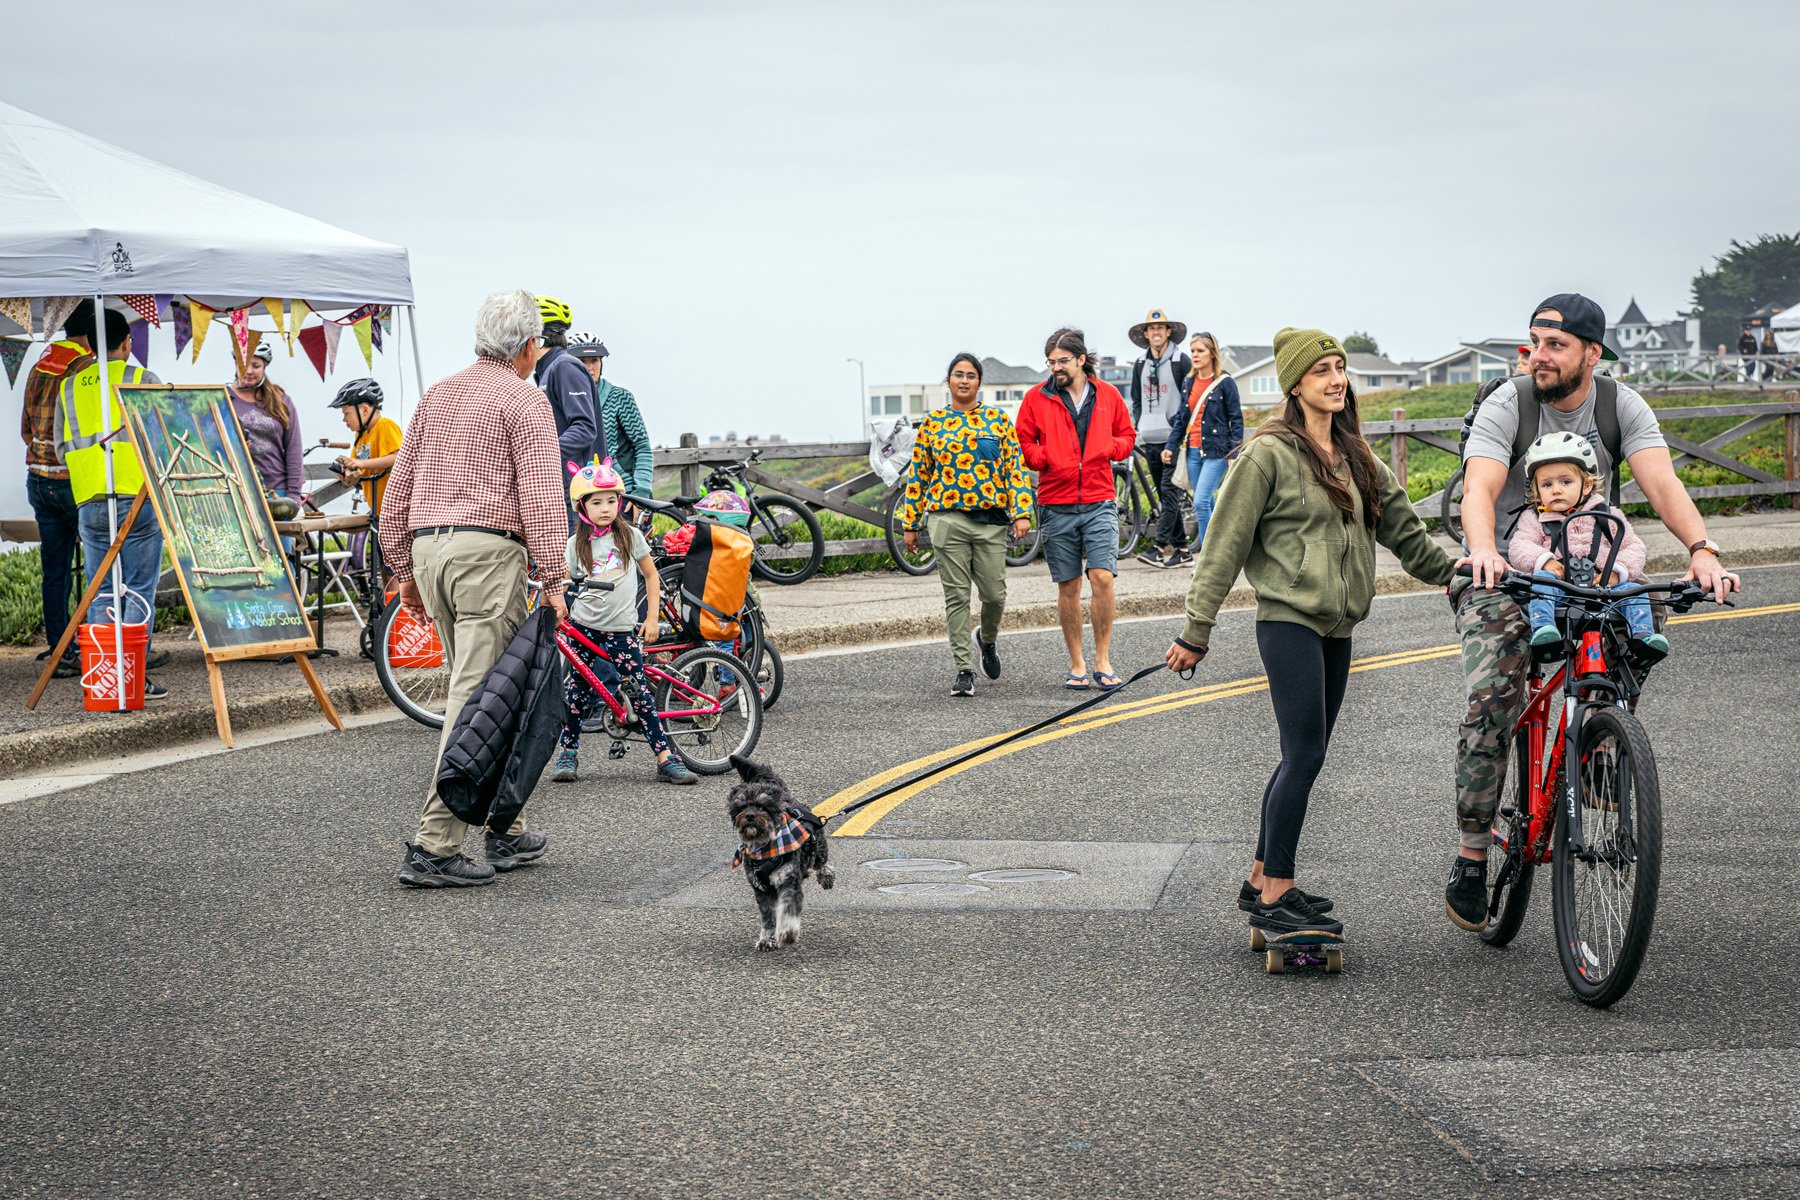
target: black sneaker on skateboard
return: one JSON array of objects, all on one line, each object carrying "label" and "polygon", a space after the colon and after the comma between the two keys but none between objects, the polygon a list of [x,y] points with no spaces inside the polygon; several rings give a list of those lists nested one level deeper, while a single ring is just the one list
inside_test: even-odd
[{"label": "black sneaker on skateboard", "polygon": [[[1246,880],[1241,886],[1237,901],[1237,906],[1239,910],[1247,913],[1260,903],[1260,890]],[[1321,915],[1330,913],[1334,908],[1334,902],[1329,898],[1315,895],[1302,891],[1301,895],[1314,912]]]},{"label": "black sneaker on skateboard", "polygon": [[1290,963],[1299,966],[1324,965],[1328,973],[1338,973],[1342,965],[1343,926],[1341,922],[1318,913],[1308,904],[1306,894],[1292,886],[1272,903],[1257,903],[1250,911],[1251,949],[1265,953],[1265,969],[1270,974],[1283,972]]}]

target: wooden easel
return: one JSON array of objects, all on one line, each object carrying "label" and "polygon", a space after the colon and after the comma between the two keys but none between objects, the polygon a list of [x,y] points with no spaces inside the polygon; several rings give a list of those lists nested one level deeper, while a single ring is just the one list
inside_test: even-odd
[{"label": "wooden easel", "polygon": [[[308,637],[281,642],[203,650],[218,734],[228,748],[235,748],[219,662],[285,653],[298,665],[318,706],[331,725],[342,732],[344,726],[306,655],[317,647],[315,639]],[[140,490],[86,590],[28,699],[27,709],[34,709],[96,596],[141,512],[149,493],[147,486]],[[177,577],[182,587],[184,599],[188,598],[186,583],[178,570]],[[195,611],[189,598],[190,613]]]}]

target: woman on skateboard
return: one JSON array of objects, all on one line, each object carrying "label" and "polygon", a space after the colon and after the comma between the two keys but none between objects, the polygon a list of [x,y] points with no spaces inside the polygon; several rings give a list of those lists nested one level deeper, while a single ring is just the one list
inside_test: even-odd
[{"label": "woman on skateboard", "polygon": [[1243,570],[1258,598],[1256,635],[1277,720],[1282,757],[1264,792],[1255,858],[1237,901],[1254,927],[1273,935],[1305,930],[1341,935],[1342,923],[1327,916],[1333,903],[1296,887],[1296,852],[1308,803],[1345,692],[1354,626],[1367,616],[1373,595],[1376,543],[1397,554],[1407,572],[1428,583],[1447,584],[1456,563],[1427,533],[1403,489],[1363,439],[1354,392],[1346,375],[1346,354],[1337,339],[1319,330],[1286,328],[1274,335],[1277,377],[1285,402],[1253,434],[1225,478],[1187,598],[1185,627],[1165,655],[1170,670],[1189,670],[1205,656],[1221,604]]}]

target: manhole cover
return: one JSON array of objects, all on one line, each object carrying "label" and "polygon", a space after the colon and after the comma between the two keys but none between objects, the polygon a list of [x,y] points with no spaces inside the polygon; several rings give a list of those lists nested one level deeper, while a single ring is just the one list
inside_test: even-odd
[{"label": "manhole cover", "polygon": [[968,878],[988,883],[1029,883],[1057,881],[1075,878],[1077,873],[1072,871],[1048,868],[1008,868],[987,870],[973,873]]},{"label": "manhole cover", "polygon": [[880,871],[903,873],[923,873],[959,871],[965,869],[967,864],[954,860],[931,858],[884,858],[871,861],[865,864],[868,868]]},{"label": "manhole cover", "polygon": [[980,885],[955,882],[909,882],[881,886],[876,890],[888,894],[906,896],[955,896],[970,895],[985,892],[989,889]]}]

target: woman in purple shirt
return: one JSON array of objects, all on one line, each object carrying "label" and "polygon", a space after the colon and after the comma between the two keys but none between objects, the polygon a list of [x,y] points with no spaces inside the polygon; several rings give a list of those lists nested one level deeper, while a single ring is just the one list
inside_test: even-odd
[{"label": "woman in purple shirt", "polygon": [[266,377],[266,371],[273,354],[267,345],[260,345],[247,361],[240,378],[226,387],[263,489],[273,495],[298,499],[304,482],[303,449],[296,406],[285,391]]}]

